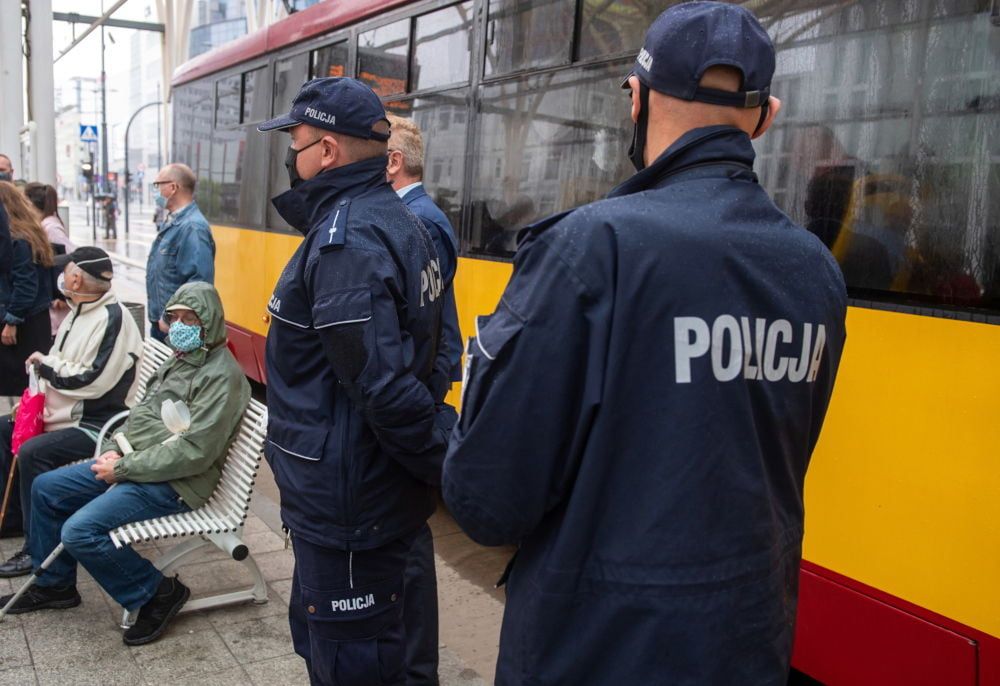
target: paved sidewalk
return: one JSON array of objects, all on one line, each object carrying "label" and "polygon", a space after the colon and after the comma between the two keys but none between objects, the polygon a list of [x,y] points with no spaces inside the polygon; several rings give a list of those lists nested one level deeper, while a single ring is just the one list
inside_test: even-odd
[{"label": "paved sidewalk", "polygon": [[[191,686],[277,686],[309,684],[303,661],[293,652],[287,621],[287,606],[293,566],[291,550],[284,550],[283,539],[271,531],[257,516],[250,514],[244,538],[268,583],[270,599],[265,605],[246,604],[185,614],[175,618],[164,637],[157,642],[143,647],[127,647],[121,642],[120,609],[82,569],[78,586],[84,604],[71,610],[47,610],[31,614],[6,617],[0,625],[0,686],[154,685]],[[180,578],[192,589],[193,596],[250,585],[250,576],[243,566],[216,550],[179,569]],[[445,686],[480,686],[486,682],[473,671],[462,667],[454,654],[442,647],[440,679]],[[0,551],[5,559],[21,547],[21,539],[2,539]],[[140,548],[146,556],[154,557],[172,544],[168,541],[162,546],[148,544]],[[11,580],[1,579],[0,593],[12,593]]]}]

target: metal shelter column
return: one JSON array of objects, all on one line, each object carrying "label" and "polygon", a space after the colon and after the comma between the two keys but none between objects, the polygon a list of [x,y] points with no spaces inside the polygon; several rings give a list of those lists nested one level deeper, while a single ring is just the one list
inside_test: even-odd
[{"label": "metal shelter column", "polygon": [[4,105],[0,109],[0,152],[10,157],[17,177],[23,168],[20,152],[20,133],[24,120],[24,89],[22,73],[22,18],[21,3],[17,1],[3,0],[0,4],[0,91]]}]

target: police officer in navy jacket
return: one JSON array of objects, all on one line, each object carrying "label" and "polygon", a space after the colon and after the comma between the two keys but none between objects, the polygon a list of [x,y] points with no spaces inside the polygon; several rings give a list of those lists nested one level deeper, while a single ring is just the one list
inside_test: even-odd
[{"label": "police officer in navy jacket", "polygon": [[[461,379],[462,344],[452,283],[456,271],[458,247],[453,229],[447,217],[428,195],[423,185],[424,151],[422,134],[417,124],[412,120],[388,113],[391,129],[387,173],[391,185],[410,210],[421,220],[433,240],[440,262],[444,286],[442,297],[442,327],[438,354],[430,387],[437,403],[441,406],[452,383]],[[404,617],[406,630],[408,686],[435,686],[438,682],[438,613],[436,576],[432,533],[426,524],[418,533],[408,561],[405,579],[405,600]],[[454,411],[448,407],[441,410],[450,414]]]},{"label": "police officer in navy jacket", "polygon": [[765,133],[781,104],[768,94],[775,63],[773,44],[751,13],[735,4],[692,2],[674,6],[653,22],[629,79],[635,135],[630,156],[639,171],[606,199],[530,226],[522,237],[510,283],[493,315],[479,318],[460,417],[444,466],[443,495],[456,520],[476,540],[487,545],[520,544],[509,572],[496,684],[785,684],[794,629],[803,524],[803,480],[827,410],[845,338],[846,289],[836,262],[817,238],[785,217],[757,183],[751,138]]},{"label": "police officer in navy jacket", "polygon": [[404,567],[416,535],[435,508],[434,488],[438,485],[448,432],[438,425],[435,399],[429,388],[438,349],[443,279],[433,244],[422,224],[405,206],[386,180],[388,125],[381,101],[369,87],[350,78],[324,78],[307,82],[293,101],[291,113],[260,125],[261,131],[288,130],[292,138],[286,159],[291,189],[272,200],[282,217],[305,236],[280,277],[268,307],[272,320],[266,347],[269,421],[266,455],[280,491],[282,520],[291,533],[296,561],[290,605],[290,619],[295,649],[307,662],[312,684],[403,683],[405,678],[402,609]]}]

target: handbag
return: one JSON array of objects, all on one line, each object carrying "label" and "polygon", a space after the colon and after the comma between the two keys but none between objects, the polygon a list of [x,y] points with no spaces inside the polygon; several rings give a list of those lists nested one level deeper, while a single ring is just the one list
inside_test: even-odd
[{"label": "handbag", "polygon": [[33,364],[29,370],[29,384],[23,393],[15,415],[11,444],[13,456],[0,509],[0,530],[2,530],[7,512],[17,466],[17,455],[21,446],[27,441],[43,433],[44,429],[43,417],[45,402],[45,395],[41,390],[36,368]]}]

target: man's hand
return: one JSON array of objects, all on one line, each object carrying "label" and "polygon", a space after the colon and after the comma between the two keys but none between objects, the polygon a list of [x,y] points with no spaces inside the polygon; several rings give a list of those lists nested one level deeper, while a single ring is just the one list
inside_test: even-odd
[{"label": "man's hand", "polygon": [[59,311],[68,311],[69,307],[66,301],[60,299],[56,299],[52,301],[51,306],[54,310]]},{"label": "man's hand", "polygon": [[114,467],[118,460],[121,459],[121,455],[114,451],[109,451],[102,454],[91,467],[91,471],[95,473],[95,478],[109,484],[115,483]]},{"label": "man's hand", "polygon": [[35,366],[37,367],[43,364],[44,358],[44,354],[38,351],[32,353],[29,357],[26,362],[26,366]]},{"label": "man's hand", "polygon": [[0,341],[3,345],[12,346],[17,343],[17,325],[5,324],[0,335]]}]

